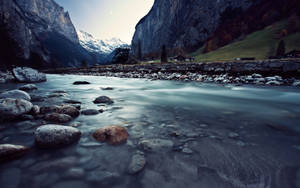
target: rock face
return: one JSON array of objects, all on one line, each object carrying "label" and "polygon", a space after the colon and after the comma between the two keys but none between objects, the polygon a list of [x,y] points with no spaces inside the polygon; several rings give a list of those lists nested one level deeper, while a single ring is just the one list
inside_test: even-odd
[{"label": "rock face", "polygon": [[148,55],[151,53],[155,53],[160,52],[161,47],[165,44],[168,49],[183,48],[187,48],[199,45],[209,37],[216,29],[221,19],[221,15],[228,7],[233,9],[238,8],[246,9],[251,5],[252,1],[244,0],[214,0],[210,1],[206,0],[188,0],[184,1],[180,0],[155,0],[154,4],[150,12],[137,24],[135,33],[132,42],[133,53],[138,57],[140,48],[143,56]]},{"label": "rock face", "polygon": [[32,83],[39,82],[43,82],[47,80],[45,74],[37,71],[37,70],[31,68],[25,67],[18,67],[13,69],[13,74],[17,81],[19,82]]},{"label": "rock face", "polygon": [[118,126],[109,126],[97,130],[94,132],[93,137],[97,140],[101,142],[107,142],[114,145],[122,144],[122,143],[126,142],[129,135],[127,131],[124,127]]},{"label": "rock face", "polygon": [[24,146],[19,145],[5,144],[1,144],[0,147],[0,162],[1,162],[14,159],[22,156],[30,149]]},{"label": "rock face", "polygon": [[[7,51],[13,55],[18,55],[18,58],[27,61],[30,65],[34,64],[39,67],[41,66],[41,60],[45,62],[44,66],[53,67],[52,61],[51,59],[55,57],[57,65],[54,66],[73,66],[79,65],[82,59],[91,60],[92,58],[85,49],[81,47],[76,31],[67,12],[53,0],[2,0],[0,3],[0,25],[5,26],[3,31],[8,36],[6,40],[13,43],[16,47]],[[73,52],[72,57],[64,60],[65,54],[71,53],[71,50]],[[0,47],[4,49],[6,48],[5,43],[2,43]],[[10,58],[7,58],[0,56],[1,60],[5,61]],[[65,48],[63,53],[56,48]],[[55,44],[57,45],[55,49]]]},{"label": "rock face", "polygon": [[33,106],[31,102],[21,99],[15,99],[8,98],[4,99],[0,99],[0,112],[1,120],[5,120],[14,119],[18,117],[23,114],[29,113],[31,110]]},{"label": "rock face", "polygon": [[12,91],[8,91],[0,94],[0,99],[3,98],[8,98],[19,99],[23,99],[29,101],[31,100],[31,98],[29,94],[23,91],[19,90],[10,90]]},{"label": "rock face", "polygon": [[45,125],[36,129],[35,133],[35,141],[38,146],[44,148],[52,148],[65,146],[73,143],[79,140],[81,133],[78,129],[71,127],[64,126],[58,125]]}]

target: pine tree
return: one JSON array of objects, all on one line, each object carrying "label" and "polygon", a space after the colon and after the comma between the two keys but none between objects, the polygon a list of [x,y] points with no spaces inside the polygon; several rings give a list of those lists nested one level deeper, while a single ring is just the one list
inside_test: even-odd
[{"label": "pine tree", "polygon": [[164,45],[162,46],[161,59],[161,63],[167,63],[168,61],[167,53],[166,46]]},{"label": "pine tree", "polygon": [[279,43],[278,47],[277,48],[276,56],[279,57],[283,57],[285,54],[285,43],[282,39]]}]

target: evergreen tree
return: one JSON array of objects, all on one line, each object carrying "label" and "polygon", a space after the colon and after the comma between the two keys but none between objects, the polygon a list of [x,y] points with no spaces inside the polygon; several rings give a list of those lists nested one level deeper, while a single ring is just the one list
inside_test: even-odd
[{"label": "evergreen tree", "polygon": [[161,63],[167,63],[168,61],[168,59],[166,47],[165,45],[162,46],[161,57]]},{"label": "evergreen tree", "polygon": [[277,48],[276,56],[279,57],[283,57],[285,54],[285,44],[283,40],[282,39],[279,43],[278,47]]}]

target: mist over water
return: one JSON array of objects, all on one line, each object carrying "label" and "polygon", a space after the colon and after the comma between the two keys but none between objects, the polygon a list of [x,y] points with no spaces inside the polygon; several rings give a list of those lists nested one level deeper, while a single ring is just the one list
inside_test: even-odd
[{"label": "mist over water", "polygon": [[[34,147],[32,153],[20,159],[1,166],[0,170],[2,175],[13,169],[21,174],[19,187],[24,187],[25,183],[29,187],[38,187],[43,184],[45,188],[50,187],[119,187],[256,187],[294,187],[299,180],[295,174],[299,171],[300,141],[299,135],[300,129],[300,89],[289,87],[264,87],[205,84],[193,82],[159,81],[152,81],[144,79],[127,79],[90,76],[62,75],[47,75],[48,82],[37,84],[38,90],[31,93],[31,95],[48,96],[59,90],[67,91],[67,95],[59,97],[47,97],[45,101],[37,102],[39,106],[62,104],[64,100],[70,99],[81,101],[81,109],[103,109],[104,113],[93,116],[80,116],[68,124],[79,123],[78,129],[83,132],[80,141],[72,146],[56,150],[42,150],[35,148],[33,133],[35,126],[22,126],[13,122],[1,132],[0,143],[21,144]],[[126,144],[119,146],[113,146],[96,142],[92,137],[93,131],[106,125],[118,125],[126,127],[130,136]],[[133,154],[138,151],[144,152],[147,163],[143,171],[135,175],[128,175],[127,168]],[[174,145],[170,148],[166,147],[158,151],[149,151],[140,145],[140,140],[160,139],[172,141]],[[115,101],[113,105],[97,105],[92,102],[95,98],[103,95],[108,96]],[[69,176],[69,170],[73,168],[84,169],[84,174],[77,177]],[[18,88],[23,84],[8,84],[0,86],[0,91]],[[72,82],[79,81],[90,81],[90,85],[73,85]],[[238,133],[237,137],[229,137],[230,133]],[[189,148],[192,152],[183,152],[182,148]],[[114,90],[101,90],[111,86]],[[7,185],[13,181],[5,181]]]}]

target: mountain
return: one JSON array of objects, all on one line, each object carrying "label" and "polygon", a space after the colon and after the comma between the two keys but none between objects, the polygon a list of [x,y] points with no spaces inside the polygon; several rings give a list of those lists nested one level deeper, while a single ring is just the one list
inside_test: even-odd
[{"label": "mountain", "polygon": [[[155,0],[153,7],[147,15],[138,22],[132,42],[132,48],[133,52],[137,57],[141,56],[146,57],[157,57],[163,45],[167,47],[171,53],[183,52],[192,52],[205,45],[209,51],[225,45],[236,39],[244,34],[245,35],[263,28],[267,25],[279,20],[286,16],[286,13],[291,12],[299,0],[211,0],[188,0],[184,1],[180,0]],[[215,40],[211,40],[213,36]]]},{"label": "mountain", "polygon": [[102,40],[94,38],[91,34],[88,33],[83,31],[79,31],[78,34],[80,44],[87,50],[95,56],[97,57],[97,61],[103,63],[109,61],[111,61],[112,56],[110,55],[115,49],[124,47],[129,47],[129,45],[117,38],[113,38],[108,40]]},{"label": "mountain", "polygon": [[[1,51],[0,60],[1,61],[8,66],[15,64],[30,66],[39,68],[44,67],[51,67],[80,66],[82,60],[90,62],[94,61],[91,55],[80,45],[76,30],[72,23],[69,14],[60,6],[52,0],[0,0],[0,37],[1,41],[0,46]],[[14,58],[13,56],[5,54],[14,54]]]}]

